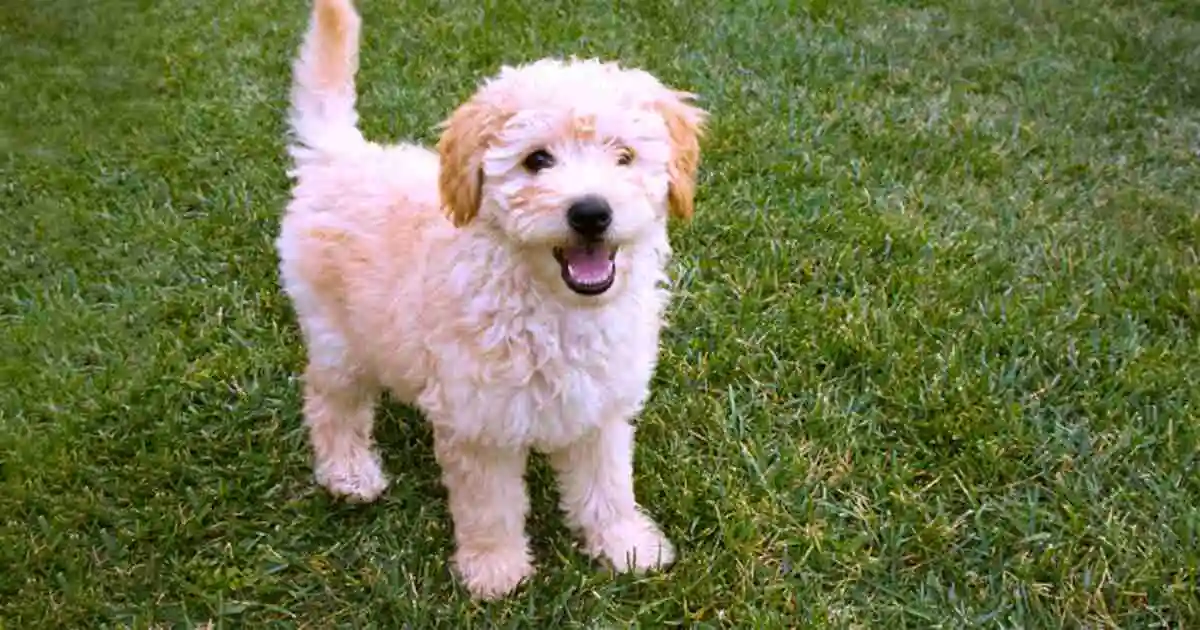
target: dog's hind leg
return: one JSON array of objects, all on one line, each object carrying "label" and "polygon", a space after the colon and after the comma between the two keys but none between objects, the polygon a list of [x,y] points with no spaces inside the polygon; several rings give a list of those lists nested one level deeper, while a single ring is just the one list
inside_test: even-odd
[{"label": "dog's hind leg", "polygon": [[314,457],[316,480],[335,495],[342,496],[351,501],[373,502],[388,485],[379,458],[373,446],[372,430],[379,387],[370,381],[359,367],[353,365],[335,348],[337,333],[332,331],[317,334],[312,330],[314,321],[306,322],[310,359],[305,374],[304,413]]},{"label": "dog's hind leg", "polygon": [[345,270],[334,252],[351,250],[344,231],[307,220],[309,210],[298,204],[290,220],[286,220],[278,241],[281,283],[293,304],[306,346],[308,363],[304,376],[304,421],[308,428],[316,479],[332,493],[354,501],[373,501],[388,485],[373,446],[372,431],[375,407],[381,387],[355,355],[343,331],[337,324],[339,319],[336,305],[345,299],[343,281]]}]

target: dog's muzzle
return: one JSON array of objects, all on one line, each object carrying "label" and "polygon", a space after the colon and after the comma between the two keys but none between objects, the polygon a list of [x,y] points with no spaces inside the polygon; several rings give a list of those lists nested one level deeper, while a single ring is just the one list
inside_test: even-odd
[{"label": "dog's muzzle", "polygon": [[600,196],[588,195],[573,203],[567,210],[567,223],[579,238],[579,243],[554,249],[554,256],[561,266],[562,278],[569,288],[582,295],[598,295],[608,290],[614,283],[616,272],[615,260],[617,248],[605,243],[603,238],[612,221],[612,210],[607,201]]}]

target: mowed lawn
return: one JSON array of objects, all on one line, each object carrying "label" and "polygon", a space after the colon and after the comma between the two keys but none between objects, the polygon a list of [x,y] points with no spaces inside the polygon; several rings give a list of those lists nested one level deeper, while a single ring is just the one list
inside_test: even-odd
[{"label": "mowed lawn", "polygon": [[1009,0],[745,2],[488,2],[366,2],[361,100],[364,127],[372,137],[435,140],[435,124],[501,63],[570,54],[618,58],[701,95],[711,114],[695,222],[675,227],[677,295],[637,453],[637,492],[682,552],[670,572],[613,578],[581,555],[557,512],[552,478],[539,460],[529,474],[538,576],[507,601],[474,604],[448,574],[453,535],[426,428],[413,412],[392,404],[380,413],[379,436],[394,485],[377,505],[334,503],[314,485],[298,407],[303,352],[292,313],[277,284],[273,241],[288,189],[283,136],[290,59],[308,16],[304,0],[38,0],[0,5],[0,326],[0,629],[153,627],[615,627],[672,625],[865,628],[1173,628],[1200,625],[1200,6],[1190,0]]}]

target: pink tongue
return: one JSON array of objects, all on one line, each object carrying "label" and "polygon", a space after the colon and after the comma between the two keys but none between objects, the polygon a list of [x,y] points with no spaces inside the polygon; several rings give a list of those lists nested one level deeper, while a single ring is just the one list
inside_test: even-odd
[{"label": "pink tongue", "polygon": [[609,248],[601,246],[593,246],[591,247],[569,247],[564,250],[564,258],[568,272],[573,280],[587,284],[593,284],[605,281],[609,277],[612,267]]}]

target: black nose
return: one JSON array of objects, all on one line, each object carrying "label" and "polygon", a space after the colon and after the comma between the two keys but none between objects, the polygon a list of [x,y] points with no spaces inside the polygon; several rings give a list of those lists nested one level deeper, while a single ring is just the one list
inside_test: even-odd
[{"label": "black nose", "polygon": [[578,200],[569,207],[567,213],[567,220],[570,227],[584,237],[595,238],[603,234],[611,224],[612,216],[612,210],[606,200],[598,196],[589,195]]}]

